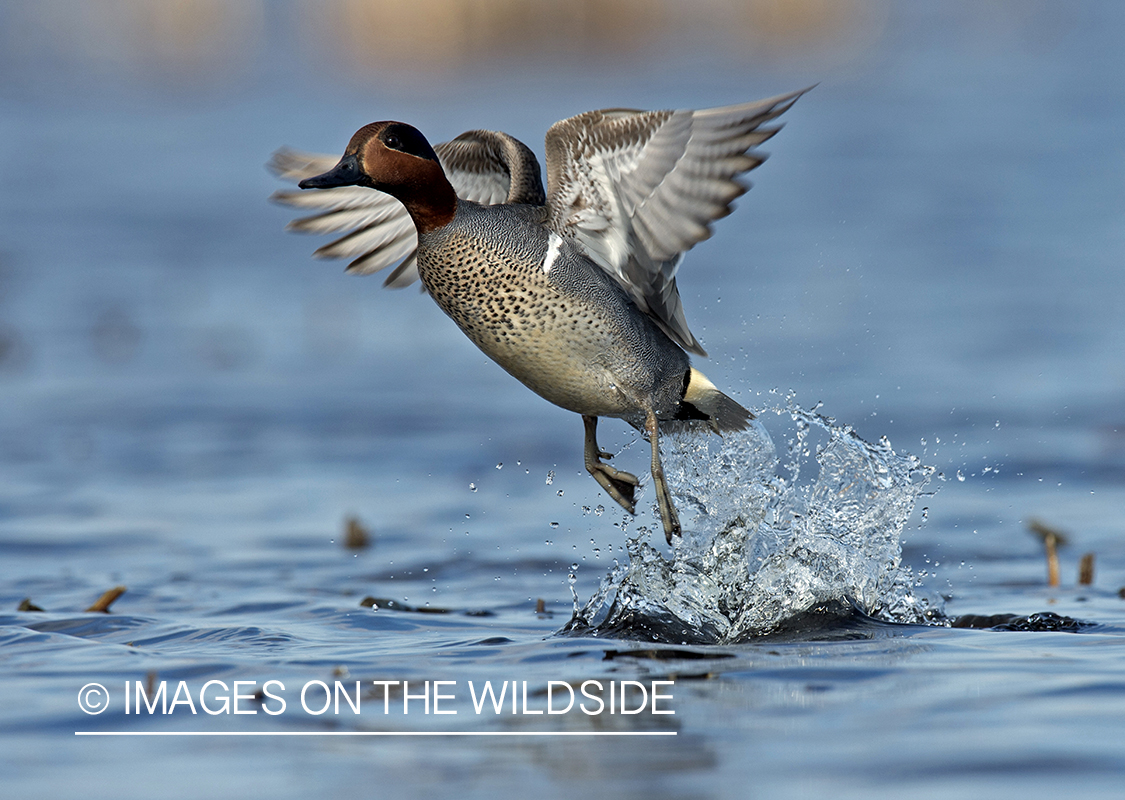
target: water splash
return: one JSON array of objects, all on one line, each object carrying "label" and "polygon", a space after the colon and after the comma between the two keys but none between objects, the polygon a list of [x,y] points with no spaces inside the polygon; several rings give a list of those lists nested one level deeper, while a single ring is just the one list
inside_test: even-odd
[{"label": "water splash", "polygon": [[[943,616],[928,598],[915,596],[916,578],[901,562],[900,534],[934,471],[914,456],[896,453],[885,438],[873,445],[818,412],[797,407],[790,396],[785,407],[769,409],[789,417],[795,426],[782,459],[760,419],[747,430],[721,438],[687,434],[664,437],[665,470],[681,516],[683,539],[674,541],[672,562],[647,542],[649,531],[642,527],[626,542],[629,562],[615,565],[597,591],[566,627],[568,631],[593,635],[639,636],[674,642],[725,643],[741,641],[777,628],[783,622],[819,606],[850,607],[877,619],[896,622],[925,622]],[[818,467],[815,477],[801,480],[811,465]]]}]

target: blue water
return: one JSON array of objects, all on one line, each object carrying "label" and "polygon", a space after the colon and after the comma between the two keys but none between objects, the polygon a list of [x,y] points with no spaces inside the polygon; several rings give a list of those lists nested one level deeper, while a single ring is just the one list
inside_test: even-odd
[{"label": "blue water", "polygon": [[[445,31],[401,51],[391,21],[372,47],[348,37],[348,4],[222,7],[185,1],[181,20],[127,4],[11,5],[0,10],[0,740],[3,795],[17,797],[305,797],[311,795],[729,797],[1118,797],[1125,773],[1125,543],[1125,313],[1125,194],[1125,57],[1118,41],[1125,14],[1116,4],[840,4],[810,17],[770,18],[770,3],[687,15],[668,5],[605,20],[588,42],[564,8],[543,39]],[[357,127],[380,117],[408,120],[438,141],[477,126],[503,129],[536,147],[554,120],[600,106],[701,107],[764,97],[819,82],[792,110],[736,212],[687,257],[680,282],[689,322],[711,354],[703,371],[761,416],[751,440],[706,443],[707,460],[735,451],[733,473],[668,441],[687,536],[674,552],[663,545],[647,485],[637,519],[625,516],[581,469],[581,421],[532,395],[479,354],[425,296],[342,275],[342,265],[308,258],[322,240],[284,233],[290,212],[265,201],[278,185],[262,166],[279,145],[338,152]],[[671,694],[639,714],[583,713],[580,686],[590,680]],[[87,737],[74,732],[518,733],[491,737]],[[250,694],[275,679],[287,704],[240,700],[245,715],[204,713],[199,694],[212,679]],[[163,680],[169,701],[182,680],[197,709],[125,715],[125,686],[155,690]],[[299,690],[317,681],[363,691],[362,713],[302,710]],[[1026,529],[1033,518],[1066,532],[1060,587],[1048,588],[1042,546]],[[644,473],[647,444],[609,420],[598,431],[622,468]],[[471,692],[484,684],[527,687],[527,701],[477,713]],[[409,694],[448,692],[439,716],[397,693],[371,681],[410,681]],[[567,714],[545,714],[549,681],[571,681],[578,700]],[[109,689],[109,711],[91,717],[78,708],[79,689],[95,681]],[[1016,631],[951,627],[968,615],[1017,615]],[[342,545],[348,516],[370,529],[373,546],[351,551]],[[108,615],[82,611],[114,585],[128,587]],[[1077,560],[1096,554],[1094,585],[1076,586]],[[676,733],[672,736],[531,736],[561,732]],[[683,577],[700,564],[719,588]],[[564,633],[578,603],[587,626]],[[740,560],[708,548],[737,543]],[[817,609],[792,619],[805,596]],[[25,597],[45,612],[16,611]]]}]

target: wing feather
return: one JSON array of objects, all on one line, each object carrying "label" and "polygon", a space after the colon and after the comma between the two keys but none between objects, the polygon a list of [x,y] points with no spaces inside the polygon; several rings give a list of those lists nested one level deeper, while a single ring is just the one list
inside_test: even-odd
[{"label": "wing feather", "polygon": [[778,132],[780,126],[766,124],[783,113],[808,89],[752,103],[703,110],[645,111],[622,109],[588,112],[557,123],[547,132],[548,224],[555,232],[575,238],[599,265],[616,278],[641,309],[652,315],[670,337],[691,352],[705,354],[688,328],[674,279],[684,252],[711,235],[710,224],[731,212],[731,202],[750,188],[738,177],[761,164],[766,155],[754,149]]}]

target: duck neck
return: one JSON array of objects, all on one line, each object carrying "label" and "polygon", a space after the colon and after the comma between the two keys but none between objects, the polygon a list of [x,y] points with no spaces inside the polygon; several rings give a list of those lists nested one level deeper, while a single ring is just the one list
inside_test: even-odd
[{"label": "duck neck", "polygon": [[419,234],[424,234],[445,226],[452,220],[456,212],[458,199],[454,189],[442,172],[440,166],[434,163],[434,173],[394,188],[391,193],[405,206],[413,221]]}]

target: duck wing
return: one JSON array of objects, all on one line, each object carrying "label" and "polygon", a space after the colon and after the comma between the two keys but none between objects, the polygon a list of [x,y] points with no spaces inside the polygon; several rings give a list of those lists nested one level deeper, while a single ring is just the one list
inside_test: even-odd
[{"label": "duck wing", "polygon": [[[418,279],[415,259],[417,232],[404,206],[391,196],[369,188],[348,186],[312,192],[278,191],[270,199],[292,207],[313,212],[289,223],[288,230],[322,234],[345,232],[345,235],[314,251],[318,258],[351,258],[348,273],[367,275],[397,264],[383,284],[393,288],[405,287]],[[507,134],[482,130],[465,132],[452,141],[436,145],[434,149],[459,198],[487,205],[506,202],[542,205],[545,199],[538,160],[527,146]],[[275,152],[268,167],[284,180],[295,182],[328,171],[340,160],[337,156],[313,154],[284,149]]]},{"label": "duck wing", "polygon": [[[416,230],[404,206],[391,196],[366,187],[346,186],[313,192],[284,190],[274,193],[270,199],[311,214],[292,220],[286,229],[305,233],[326,234],[345,232],[343,236],[317,249],[313,255],[318,258],[353,258],[346,271],[360,275],[374,273],[406,259],[407,270],[396,269],[387,281],[388,285],[407,286],[417,278],[416,270],[410,270],[417,245]],[[338,156],[305,153],[283,148],[274,154],[268,167],[284,180],[295,182],[329,171],[339,160]]]},{"label": "duck wing", "polygon": [[807,89],[752,103],[701,110],[655,111],[616,109],[589,112],[555,123],[546,134],[548,227],[561,234],[573,237],[601,267],[614,277],[644,312],[649,314],[672,339],[689,352],[706,355],[688,328],[674,278],[685,251],[711,235],[710,223],[732,212],[731,202],[750,188],[737,177],[761,164],[767,155],[754,149],[779,131],[780,125],[766,125],[789,108]]},{"label": "duck wing", "polygon": [[504,133],[485,130],[474,130],[463,133],[451,141],[437,145],[435,150],[448,177],[459,197],[486,205],[501,203],[543,205],[546,199],[539,163],[533,151],[520,141]]}]

